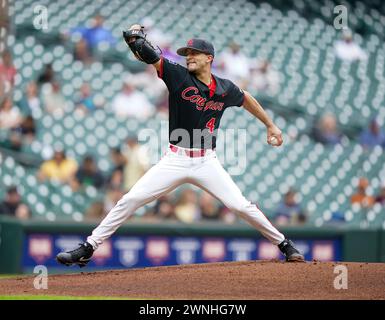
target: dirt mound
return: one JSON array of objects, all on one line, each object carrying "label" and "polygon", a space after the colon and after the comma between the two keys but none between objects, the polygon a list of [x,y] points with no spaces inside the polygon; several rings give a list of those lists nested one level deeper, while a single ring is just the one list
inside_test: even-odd
[{"label": "dirt mound", "polygon": [[[385,264],[377,263],[335,263],[327,262],[288,263],[273,261],[248,261],[246,262],[233,262],[162,267],[88,273],[57,275],[49,276],[48,290],[35,290],[33,284],[33,277],[23,277],[0,280],[0,295],[40,295],[93,296],[109,296],[139,298],[168,299],[224,299],[228,300],[247,299],[355,299],[385,299]],[[335,279],[340,273],[333,273],[340,264],[347,267],[347,280],[348,288],[338,290],[334,288]]]}]

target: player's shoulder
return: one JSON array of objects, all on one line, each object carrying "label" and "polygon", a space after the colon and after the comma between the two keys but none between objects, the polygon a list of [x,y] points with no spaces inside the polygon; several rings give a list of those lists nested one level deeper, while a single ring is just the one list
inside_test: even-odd
[{"label": "player's shoulder", "polygon": [[187,70],[187,68],[180,64],[167,58],[163,57],[163,63],[165,64],[169,64],[167,65],[173,66],[177,68],[181,68]]},{"label": "player's shoulder", "polygon": [[163,56],[164,57],[162,57],[164,62],[174,65],[181,65],[179,64],[178,63],[167,58]]},{"label": "player's shoulder", "polygon": [[217,82],[218,85],[218,81],[219,82],[224,90],[229,90],[235,88],[237,88],[236,84],[232,81],[230,79],[218,77],[218,76],[214,74],[215,78]]}]

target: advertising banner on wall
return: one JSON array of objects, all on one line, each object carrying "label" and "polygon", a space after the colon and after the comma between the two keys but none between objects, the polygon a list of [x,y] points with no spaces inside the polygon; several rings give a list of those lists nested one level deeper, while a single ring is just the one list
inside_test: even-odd
[{"label": "advertising banner on wall", "polygon": [[[87,266],[87,270],[117,269],[187,264],[220,262],[227,261],[268,260],[284,260],[277,246],[273,245],[265,239],[245,238],[210,237],[182,237],[160,236],[114,236],[102,244],[94,254],[92,260]],[[58,252],[75,248],[84,241],[83,235],[75,235],[28,234],[24,240],[24,249],[22,262],[24,272],[30,270],[37,265],[44,265],[48,267],[63,268],[54,260]],[[341,239],[293,239],[297,246],[305,255],[306,261],[341,261]]]}]

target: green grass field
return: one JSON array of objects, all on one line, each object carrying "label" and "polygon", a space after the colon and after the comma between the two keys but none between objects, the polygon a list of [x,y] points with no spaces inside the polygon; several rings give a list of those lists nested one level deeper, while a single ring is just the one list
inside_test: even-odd
[{"label": "green grass field", "polygon": [[[0,295],[0,300],[145,300],[141,299],[128,297],[96,296],[70,296],[48,295]],[[10,279],[29,276],[24,274],[0,274],[0,280]],[[152,300],[150,297],[147,301],[148,300]]]},{"label": "green grass field", "polygon": [[0,279],[10,279],[22,276],[26,276],[25,275],[5,274],[0,274]]}]

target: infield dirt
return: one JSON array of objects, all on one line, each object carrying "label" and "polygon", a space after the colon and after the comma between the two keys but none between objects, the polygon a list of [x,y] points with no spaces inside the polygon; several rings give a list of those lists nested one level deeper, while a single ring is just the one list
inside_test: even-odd
[{"label": "infield dirt", "polygon": [[[251,300],[262,299],[274,300],[279,299],[293,299],[297,300],[320,299],[385,299],[385,263],[362,263],[322,262],[288,263],[277,261],[248,261],[244,262],[231,262],[145,268],[141,269],[116,270],[88,273],[85,268],[83,273],[48,276],[48,290],[35,290],[33,284],[34,276],[21,276],[16,278],[0,280],[0,295],[46,295],[123,297],[149,299],[222,299],[230,300],[247,299]],[[347,280],[348,288],[337,290],[334,286],[335,279],[340,273],[334,273],[336,265],[343,265],[347,267]]]}]

